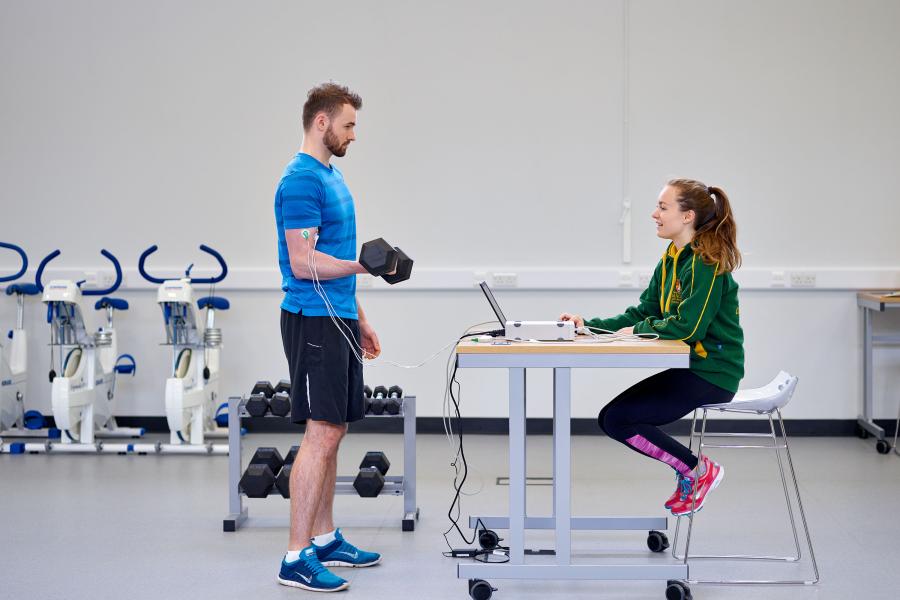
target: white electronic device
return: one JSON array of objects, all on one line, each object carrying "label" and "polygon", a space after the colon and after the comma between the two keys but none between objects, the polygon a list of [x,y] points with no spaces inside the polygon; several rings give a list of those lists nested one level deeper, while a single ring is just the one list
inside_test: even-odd
[{"label": "white electronic device", "polygon": [[549,341],[574,341],[576,333],[573,321],[516,321],[507,319],[486,282],[482,281],[479,285],[499,322],[504,325],[503,333],[508,340],[524,341],[528,340]]},{"label": "white electronic device", "polygon": [[550,341],[573,341],[575,337],[575,327],[573,321],[505,321],[505,335],[506,339],[521,341],[527,340]]}]

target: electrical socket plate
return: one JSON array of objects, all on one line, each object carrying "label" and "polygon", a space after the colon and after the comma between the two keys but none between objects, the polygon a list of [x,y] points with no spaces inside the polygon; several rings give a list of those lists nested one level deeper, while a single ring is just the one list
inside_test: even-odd
[{"label": "electrical socket plate", "polygon": [[493,273],[492,276],[493,287],[498,288],[512,288],[517,287],[518,282],[517,279],[517,274],[512,272],[503,272],[501,273]]},{"label": "electrical socket plate", "polygon": [[816,274],[813,272],[804,272],[799,271],[790,273],[790,284],[792,288],[812,288],[816,287]]}]

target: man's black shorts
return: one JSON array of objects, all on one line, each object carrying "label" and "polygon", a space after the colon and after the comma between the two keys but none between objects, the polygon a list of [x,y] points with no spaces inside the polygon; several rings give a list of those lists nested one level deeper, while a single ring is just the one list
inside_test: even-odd
[{"label": "man's black shorts", "polygon": [[352,352],[345,335],[359,345],[360,337],[358,320],[335,318],[342,327],[344,336],[330,317],[303,316],[281,309],[281,331],[285,353],[290,370],[292,409],[292,422],[301,423],[309,419],[325,421],[335,424],[341,424],[362,419],[365,415],[363,392],[363,367]]}]

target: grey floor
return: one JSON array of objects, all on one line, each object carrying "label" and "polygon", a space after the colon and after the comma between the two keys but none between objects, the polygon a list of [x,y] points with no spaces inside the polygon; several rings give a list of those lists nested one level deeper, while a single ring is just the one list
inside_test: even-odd
[{"label": "grey floor", "polygon": [[[248,501],[250,515],[264,525],[224,534],[221,524],[226,511],[226,458],[178,456],[0,455],[0,598],[33,599],[298,598],[312,593],[278,586],[273,579],[287,541],[287,502],[278,498]],[[819,586],[755,588],[693,586],[695,598],[835,598],[893,599],[900,595],[900,517],[900,456],[876,454],[870,441],[853,438],[796,438],[791,443],[822,578]],[[353,582],[345,597],[467,599],[465,582],[455,579],[456,560],[442,557],[452,479],[446,437],[418,436],[418,502],[422,514],[415,533],[400,532],[401,497],[369,499],[340,495],[336,501],[336,519],[354,544],[384,553],[384,565],[368,569],[338,571]],[[726,478],[697,519],[694,547],[698,552],[790,552],[792,545],[774,459],[759,451],[721,450],[712,455],[727,467]],[[669,469],[639,456],[603,437],[573,437],[574,474],[573,513],[661,515],[661,503],[671,493],[673,481]],[[472,436],[465,438],[471,473],[463,514],[505,514],[508,488],[496,485],[496,477],[506,475],[506,437]],[[525,582],[495,580],[495,598],[664,598],[664,582]],[[624,561],[659,563],[672,558],[648,553],[643,532],[578,532],[572,536],[576,563]],[[698,563],[691,571],[696,577],[810,577],[810,565],[806,559],[801,564],[767,566]],[[358,434],[347,437],[340,458],[340,471],[350,474],[366,449],[385,449],[397,472],[403,467],[400,435]],[[529,437],[529,476],[550,475],[551,440],[548,436]],[[533,515],[551,507],[550,487],[529,486],[528,501]],[[294,440],[288,435],[257,435],[245,438],[245,447],[276,444],[284,453]],[[543,532],[528,535],[529,546],[552,547],[552,536]]]}]

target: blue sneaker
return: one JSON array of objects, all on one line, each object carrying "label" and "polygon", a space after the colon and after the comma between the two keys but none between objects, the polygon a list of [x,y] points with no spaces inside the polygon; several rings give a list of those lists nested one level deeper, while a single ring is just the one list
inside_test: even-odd
[{"label": "blue sneaker", "polygon": [[378,564],[381,559],[380,554],[361,550],[346,541],[339,527],[335,533],[335,540],[324,546],[320,547],[314,544],[316,554],[322,565],[330,567],[369,567]]},{"label": "blue sneaker", "polygon": [[300,559],[289,563],[282,560],[277,580],[280,584],[312,591],[331,592],[343,590],[349,587],[349,582],[335,575],[325,568],[319,560],[313,547],[309,546],[301,551]]}]

